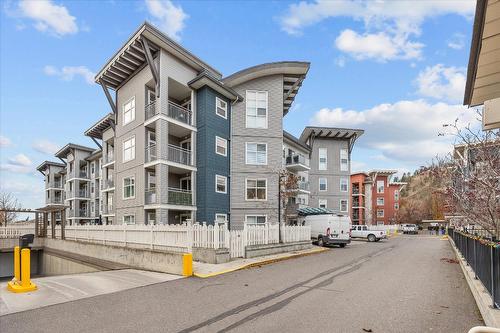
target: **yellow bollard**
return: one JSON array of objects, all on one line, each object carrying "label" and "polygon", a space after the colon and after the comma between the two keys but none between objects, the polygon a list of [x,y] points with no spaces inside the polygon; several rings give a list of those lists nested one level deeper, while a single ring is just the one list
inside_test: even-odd
[{"label": "yellow bollard", "polygon": [[[19,293],[33,291],[37,289],[37,286],[31,282],[30,277],[30,249],[21,249],[20,259],[20,272],[21,278],[20,280],[15,277],[12,281],[8,282],[7,287],[8,290],[15,293]],[[19,256],[19,247],[16,247],[15,250],[14,257],[16,257],[16,249],[18,258]],[[15,264],[15,276],[17,274],[19,277],[19,270],[16,272],[16,268],[19,269]]]},{"label": "yellow bollard", "polygon": [[193,274],[193,265],[192,254],[190,253],[185,253],[187,254],[183,254],[183,276],[192,276]]},{"label": "yellow bollard", "polygon": [[20,248],[19,246],[15,246],[14,249],[14,277],[15,281],[21,281],[20,270],[20,263],[21,265],[20,256]]}]

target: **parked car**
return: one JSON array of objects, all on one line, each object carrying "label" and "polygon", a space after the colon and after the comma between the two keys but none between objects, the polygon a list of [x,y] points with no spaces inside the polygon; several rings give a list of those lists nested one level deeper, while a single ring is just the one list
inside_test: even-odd
[{"label": "parked car", "polygon": [[318,246],[333,245],[338,245],[343,248],[351,242],[350,231],[350,224],[351,224],[349,216],[332,214],[325,214],[321,215],[310,215],[305,217],[305,225],[311,225],[311,239],[316,242],[317,242]]},{"label": "parked car", "polygon": [[380,230],[369,230],[369,228],[365,225],[353,225],[351,228],[351,238],[359,238],[368,240],[370,242],[377,242],[383,239],[387,238],[387,236],[385,232]]},{"label": "parked car", "polygon": [[406,224],[402,226],[403,234],[418,234],[418,228],[416,224]]}]

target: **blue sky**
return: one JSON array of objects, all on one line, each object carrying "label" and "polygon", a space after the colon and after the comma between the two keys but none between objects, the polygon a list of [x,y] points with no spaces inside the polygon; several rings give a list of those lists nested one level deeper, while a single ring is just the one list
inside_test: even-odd
[{"label": "blue sky", "polygon": [[143,21],[147,19],[225,75],[260,63],[284,60],[311,61],[311,68],[292,109],[284,120],[285,128],[297,136],[306,125],[322,125],[365,129],[367,133],[357,142],[353,155],[353,171],[381,168],[409,171],[427,163],[432,157],[450,150],[451,137],[437,137],[442,124],[460,118],[463,124],[473,121],[473,111],[461,106],[475,5],[474,1],[424,1],[416,2],[394,1],[352,1],[259,2],[142,0],[138,1],[40,1],[2,1],[0,28],[0,189],[15,193],[26,208],[43,206],[43,178],[33,169],[45,159],[54,160],[53,152],[69,141],[92,146],[92,141],[83,136],[83,131],[110,110],[100,87],[92,83],[93,76]]}]

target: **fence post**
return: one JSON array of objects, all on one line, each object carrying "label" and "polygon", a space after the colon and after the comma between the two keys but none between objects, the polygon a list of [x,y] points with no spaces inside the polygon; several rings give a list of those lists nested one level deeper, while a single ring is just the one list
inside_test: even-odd
[{"label": "fence post", "polygon": [[214,248],[217,249],[219,248],[219,226],[216,220],[214,223],[213,234],[214,244]]},{"label": "fence post", "polygon": [[125,226],[124,231],[124,245],[126,248],[127,242],[127,227],[129,226]]}]

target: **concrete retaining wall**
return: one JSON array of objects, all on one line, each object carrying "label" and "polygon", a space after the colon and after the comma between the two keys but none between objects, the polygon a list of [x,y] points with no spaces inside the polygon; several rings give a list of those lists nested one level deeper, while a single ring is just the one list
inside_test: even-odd
[{"label": "concrete retaining wall", "polygon": [[94,267],[89,265],[71,260],[50,253],[43,252],[42,255],[41,265],[40,266],[44,276],[59,275],[72,274],[94,272],[100,271],[100,269]]},{"label": "concrete retaining wall", "polygon": [[205,263],[214,264],[226,263],[230,261],[230,256],[229,249],[217,249],[197,248],[193,248],[193,260]]},{"label": "concrete retaining wall", "polygon": [[258,245],[246,246],[245,251],[245,257],[250,258],[269,255],[287,252],[302,250],[312,248],[312,244],[311,241],[301,241],[303,242],[273,244],[265,245]]}]

